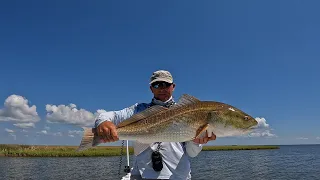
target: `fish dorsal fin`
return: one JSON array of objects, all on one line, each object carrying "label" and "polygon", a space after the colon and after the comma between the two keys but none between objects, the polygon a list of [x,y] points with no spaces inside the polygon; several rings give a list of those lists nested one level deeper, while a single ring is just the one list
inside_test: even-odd
[{"label": "fish dorsal fin", "polygon": [[194,104],[199,102],[201,101],[193,96],[187,94],[183,94],[180,98],[177,104],[176,104],[172,107],[175,108],[180,107],[185,105]]},{"label": "fish dorsal fin", "polygon": [[125,120],[120,123],[119,123],[117,127],[122,127],[135,122],[139,121],[148,117],[157,113],[167,110],[168,108],[158,105],[154,105],[147,109],[131,116],[131,117]]},{"label": "fish dorsal fin", "polygon": [[180,98],[178,102],[178,104],[191,104],[200,102],[201,101],[193,96],[187,94],[183,94]]}]

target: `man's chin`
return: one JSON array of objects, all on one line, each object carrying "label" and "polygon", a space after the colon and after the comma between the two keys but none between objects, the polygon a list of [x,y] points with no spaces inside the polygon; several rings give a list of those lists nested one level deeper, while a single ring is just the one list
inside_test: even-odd
[{"label": "man's chin", "polygon": [[162,101],[166,101],[170,98],[166,95],[160,95],[156,98]]}]

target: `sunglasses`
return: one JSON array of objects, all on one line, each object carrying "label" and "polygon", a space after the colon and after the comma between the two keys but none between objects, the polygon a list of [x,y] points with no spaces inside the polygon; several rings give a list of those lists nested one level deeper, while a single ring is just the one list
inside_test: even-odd
[{"label": "sunglasses", "polygon": [[156,83],[152,83],[152,87],[156,89],[161,88],[165,88],[169,87],[174,83],[162,82],[154,82]]}]

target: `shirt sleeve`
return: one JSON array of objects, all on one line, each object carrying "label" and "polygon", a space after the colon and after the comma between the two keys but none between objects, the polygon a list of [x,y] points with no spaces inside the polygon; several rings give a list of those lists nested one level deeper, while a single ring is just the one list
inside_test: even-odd
[{"label": "shirt sleeve", "polygon": [[197,144],[192,141],[187,141],[186,144],[186,148],[187,154],[191,157],[195,157],[201,152],[203,145],[201,144]]},{"label": "shirt sleeve", "polygon": [[135,104],[129,107],[125,108],[121,110],[115,111],[111,111],[100,113],[95,119],[95,127],[97,127],[102,123],[106,121],[110,121],[114,123],[116,126],[121,122],[126,119],[132,116],[136,111],[138,103]]}]

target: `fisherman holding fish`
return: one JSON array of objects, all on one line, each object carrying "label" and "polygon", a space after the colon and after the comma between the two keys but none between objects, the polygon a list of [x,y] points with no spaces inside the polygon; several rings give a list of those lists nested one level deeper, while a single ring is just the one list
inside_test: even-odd
[{"label": "fisherman holding fish", "polygon": [[[139,180],[140,179],[169,179],[182,180],[191,179],[190,158],[198,155],[202,149],[202,144],[206,144],[208,141],[215,140],[216,136],[212,133],[212,135],[207,134],[201,138],[197,138],[191,141],[183,142],[156,142],[149,144],[142,144],[138,142],[134,143],[135,160],[131,174],[131,179]],[[129,107],[116,111],[111,111],[102,113],[96,118],[95,125],[98,135],[104,137],[103,142],[114,142],[119,140],[116,128],[116,126],[124,120],[142,111],[155,105],[159,105],[168,108],[175,104],[176,104],[172,95],[176,85],[173,81],[173,78],[170,72],[163,70],[159,70],[152,73],[150,80],[150,89],[153,94],[153,97],[150,103],[137,103]]]}]

